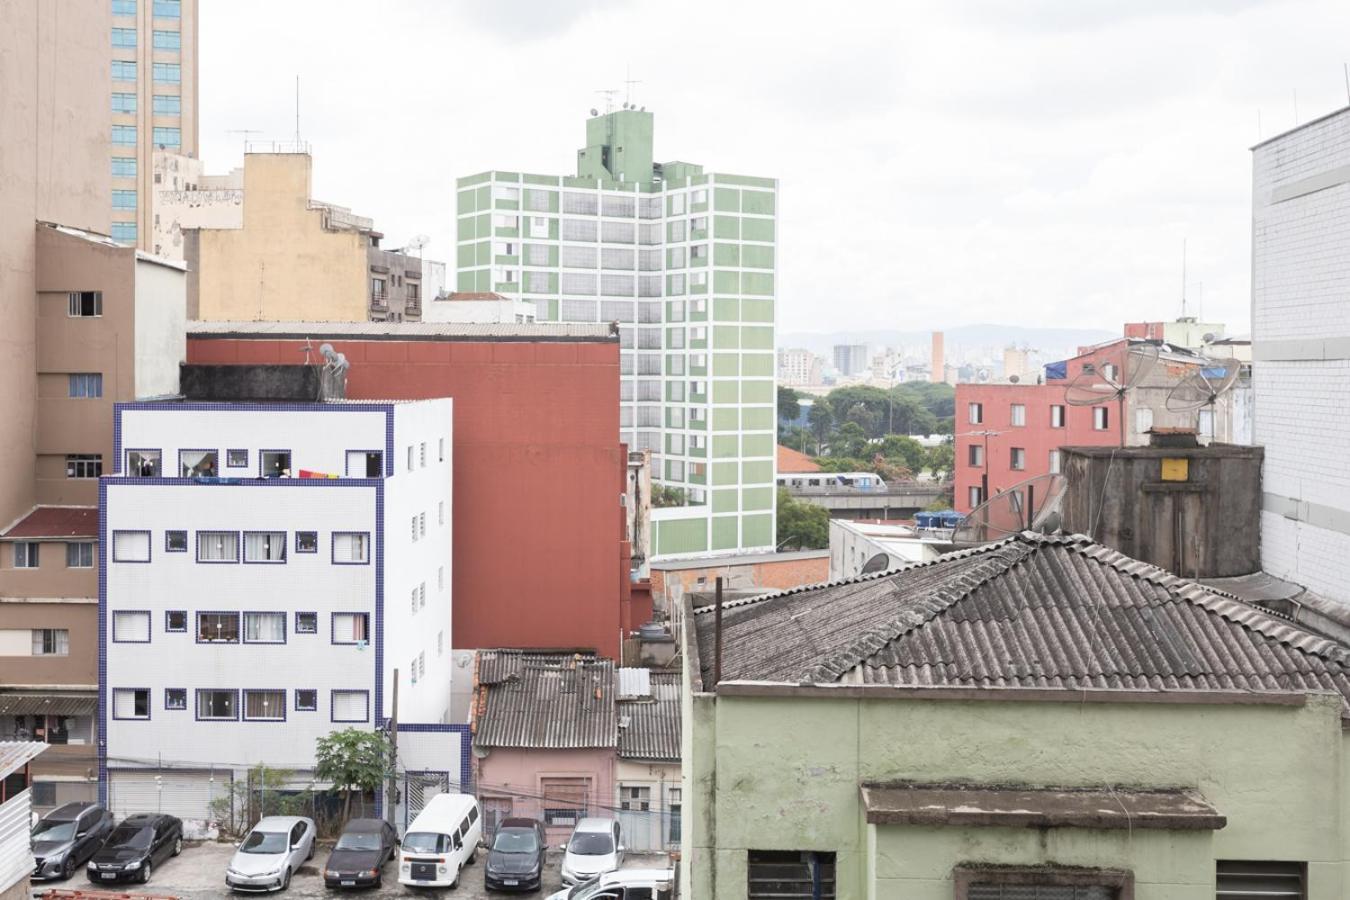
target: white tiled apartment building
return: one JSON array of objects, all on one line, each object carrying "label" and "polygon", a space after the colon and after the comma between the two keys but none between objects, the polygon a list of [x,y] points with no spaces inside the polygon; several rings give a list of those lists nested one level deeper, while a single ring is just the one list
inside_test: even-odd
[{"label": "white tiled apartment building", "polygon": [[451,676],[451,400],[411,402],[223,403],[156,401],[118,404],[114,422],[114,473],[101,479],[103,566],[100,590],[100,782],[118,816],[154,804],[189,821],[209,818],[210,800],[257,763],[302,773],[313,765],[316,739],[346,727],[376,728],[391,715],[392,670],[399,669],[399,718],[404,723],[447,723]]}]

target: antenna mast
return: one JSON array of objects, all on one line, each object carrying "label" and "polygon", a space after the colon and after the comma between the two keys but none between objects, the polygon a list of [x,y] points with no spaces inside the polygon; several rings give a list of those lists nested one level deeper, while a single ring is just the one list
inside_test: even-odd
[{"label": "antenna mast", "polygon": [[300,125],[300,77],[297,73],[296,78],[295,111],[296,128],[295,131],[295,141],[298,147],[300,143],[300,136],[301,132]]},{"label": "antenna mast", "polygon": [[230,129],[225,132],[229,134],[238,134],[242,135],[242,144],[243,152],[247,153],[248,134],[261,133],[261,130],[244,128],[246,129]]},{"label": "antenna mast", "polygon": [[1184,320],[1186,316],[1186,276],[1187,270],[1186,266],[1187,258],[1187,239],[1183,238],[1182,280],[1181,307],[1181,316]]},{"label": "antenna mast", "polygon": [[625,105],[629,107],[633,106],[632,99],[632,85],[644,83],[640,80],[635,80],[631,78],[631,66],[626,65],[625,89]]}]

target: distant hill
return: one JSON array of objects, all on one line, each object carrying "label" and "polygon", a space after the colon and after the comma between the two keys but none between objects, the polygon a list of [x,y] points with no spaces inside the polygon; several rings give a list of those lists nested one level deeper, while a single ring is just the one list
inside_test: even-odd
[{"label": "distant hill", "polygon": [[[1118,336],[1119,332],[1094,329],[1049,328],[991,324],[977,324],[944,329],[946,347],[999,347],[1013,344],[1043,351],[1053,356],[1061,352],[1076,350],[1078,346],[1100,342]],[[780,348],[802,347],[825,356],[831,354],[833,345],[862,343],[874,348],[889,346],[921,345],[927,347],[931,338],[931,331],[904,331],[879,329],[866,331],[812,332],[787,332],[778,334],[777,343]]]}]

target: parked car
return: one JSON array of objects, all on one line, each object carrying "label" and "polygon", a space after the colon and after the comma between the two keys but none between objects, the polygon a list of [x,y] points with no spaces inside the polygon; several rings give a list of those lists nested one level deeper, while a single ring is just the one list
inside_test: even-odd
[{"label": "parked car", "polygon": [[325,887],[333,888],[381,886],[383,867],[395,854],[398,843],[396,832],[392,826],[380,819],[352,819],[345,827],[328,859],[324,869]]},{"label": "parked car", "polygon": [[482,833],[481,815],[477,799],[471,795],[454,793],[433,795],[405,832],[400,849],[399,880],[401,884],[422,887],[454,887],[458,885],[462,866],[475,862],[477,849]]},{"label": "parked car", "polygon": [[314,820],[306,817],[270,816],[258,821],[239,845],[227,868],[225,878],[227,887],[235,891],[266,891],[284,890],[289,886],[292,875],[307,861],[313,857],[316,831]]},{"label": "parked car", "polygon": [[546,854],[546,834],[543,824],[539,820],[524,818],[508,818],[501,821],[490,845],[484,870],[484,887],[489,890],[535,890],[540,889]]},{"label": "parked car", "polygon": [[550,895],[546,900],[672,900],[675,896],[675,870],[670,868],[662,869],[647,868],[643,869],[627,869],[606,873],[572,887],[563,889]]},{"label": "parked car", "polygon": [[90,881],[101,884],[133,880],[143,883],[149,882],[154,868],[182,851],[182,822],[176,817],[158,814],[136,814],[126,818],[113,829],[107,840],[88,862],[86,873]]},{"label": "parked car", "polygon": [[561,868],[561,876],[564,885],[574,885],[619,868],[623,860],[625,849],[622,843],[620,827],[616,820],[611,818],[585,818],[577,823],[569,840],[563,847],[564,856]]},{"label": "parked car", "polygon": [[68,879],[97,852],[113,829],[114,818],[108,810],[93,802],[83,801],[64,804],[43,816],[33,828],[31,837],[33,854],[35,859],[34,880]]}]

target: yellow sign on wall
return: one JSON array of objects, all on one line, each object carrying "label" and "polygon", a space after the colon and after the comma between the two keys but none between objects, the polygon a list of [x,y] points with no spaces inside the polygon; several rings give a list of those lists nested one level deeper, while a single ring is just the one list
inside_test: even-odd
[{"label": "yellow sign on wall", "polygon": [[1161,477],[1163,481],[1184,482],[1188,480],[1189,459],[1183,458],[1164,458],[1161,462]]}]

